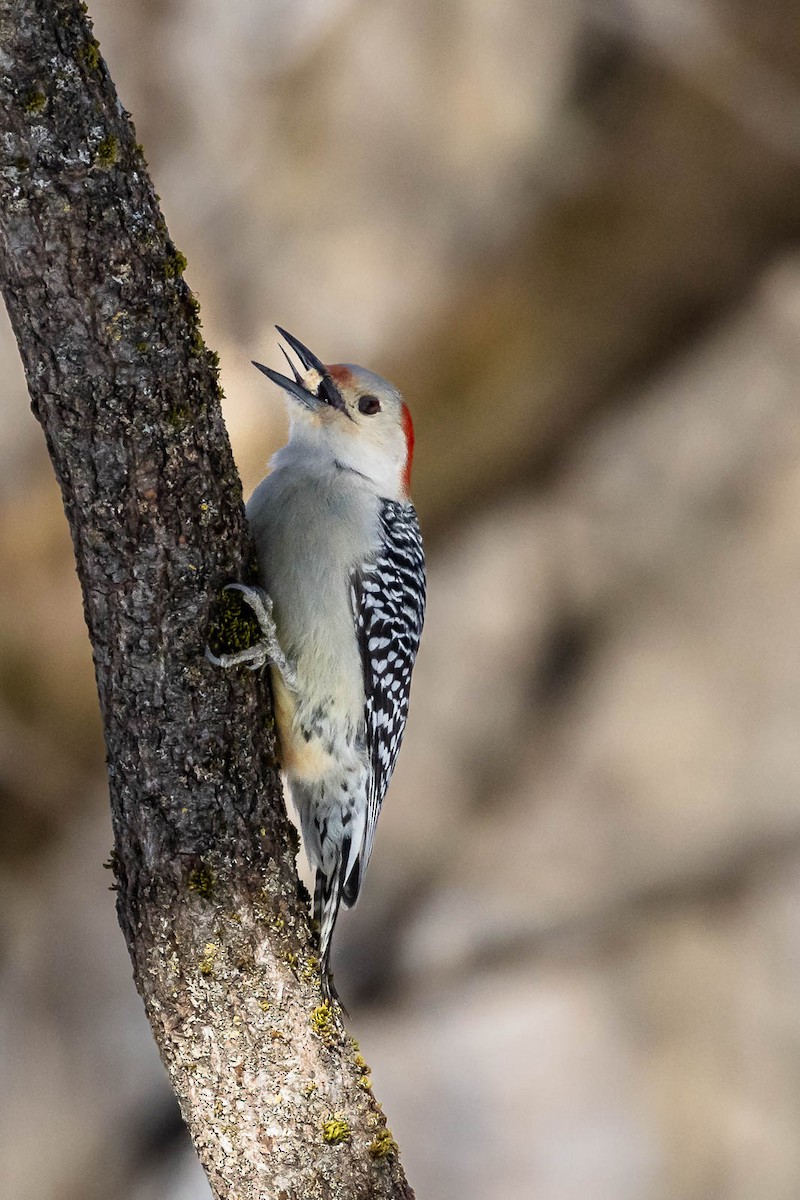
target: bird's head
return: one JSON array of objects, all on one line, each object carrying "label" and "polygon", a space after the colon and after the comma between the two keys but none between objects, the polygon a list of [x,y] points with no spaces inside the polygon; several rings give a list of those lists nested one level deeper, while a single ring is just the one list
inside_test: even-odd
[{"label": "bird's head", "polygon": [[325,365],[293,336],[277,326],[279,332],[294,351],[304,370],[299,371],[284,350],[294,378],[289,378],[257,362],[253,364],[290,396],[290,445],[294,442],[313,448],[343,468],[364,476],[375,485],[381,495],[391,499],[408,499],[414,440],[413,427],[409,411],[397,389],[390,383],[364,368],[350,364]]}]

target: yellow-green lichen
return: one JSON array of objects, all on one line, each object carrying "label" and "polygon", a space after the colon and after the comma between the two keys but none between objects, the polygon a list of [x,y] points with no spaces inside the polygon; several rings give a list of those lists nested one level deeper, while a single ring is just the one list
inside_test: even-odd
[{"label": "yellow-green lichen", "polygon": [[[241,593],[235,590],[222,592],[216,601],[208,641],[213,654],[234,653],[258,643],[260,630],[256,619],[252,611],[241,598]],[[256,907],[256,915],[263,919],[267,917],[267,907],[271,905],[271,897],[265,896],[263,901],[259,901]]]},{"label": "yellow-green lichen", "polygon": [[219,952],[219,948],[215,942],[207,942],[204,947],[202,955],[200,959],[199,966],[200,973],[205,976],[209,976],[213,975],[214,964]]},{"label": "yellow-green lichen", "polygon": [[137,353],[142,354],[146,353],[149,347],[147,341],[141,340],[136,343],[135,346]]},{"label": "yellow-green lichen", "polygon": [[168,409],[167,418],[170,427],[177,431],[185,428],[189,425],[191,416],[189,407],[185,404],[174,404]]},{"label": "yellow-green lichen", "polygon": [[370,1073],[371,1069],[364,1058],[360,1053],[356,1053],[353,1060],[358,1070],[365,1074]]},{"label": "yellow-green lichen", "polygon": [[195,324],[191,332],[189,342],[189,349],[191,354],[196,357],[200,356],[206,349],[204,340],[198,324]]},{"label": "yellow-green lichen", "polygon": [[314,1081],[310,1080],[302,1087],[302,1093],[305,1098],[309,1098],[317,1091],[317,1085]]},{"label": "yellow-green lichen", "polygon": [[364,1073],[357,1081],[357,1086],[366,1092],[372,1089],[372,1082],[370,1076]]},{"label": "yellow-green lichen", "polygon": [[182,276],[187,266],[187,260],[185,255],[174,247],[165,260],[163,268],[164,274],[167,278],[178,278]]},{"label": "yellow-green lichen", "polygon": [[331,1005],[327,1001],[313,1009],[310,1015],[310,1023],[313,1030],[326,1045],[332,1045],[337,1039],[337,1032]]},{"label": "yellow-green lichen", "polygon": [[390,1155],[397,1155],[399,1152],[399,1148],[390,1131],[388,1128],[382,1128],[377,1133],[368,1147],[368,1152],[371,1158],[376,1161],[380,1161],[385,1159]]},{"label": "yellow-green lichen", "polygon": [[76,55],[79,61],[92,70],[97,70],[101,62],[101,55],[99,45],[96,39],[91,38],[88,42],[78,48]]},{"label": "yellow-green lichen", "polygon": [[286,951],[282,956],[283,960],[291,967],[293,968],[297,966],[299,960],[299,956],[296,952]]},{"label": "yellow-green lichen", "polygon": [[264,1012],[269,1011],[270,1007],[270,1003],[267,999],[263,999],[258,1002],[258,1007]]},{"label": "yellow-green lichen", "polygon": [[106,329],[109,337],[112,342],[117,343],[121,341],[124,332],[127,319],[129,314],[126,309],[120,309],[115,312],[106,325]]},{"label": "yellow-green lichen", "polygon": [[26,114],[31,116],[39,114],[45,109],[47,102],[47,97],[43,92],[35,90],[28,93],[23,102],[23,110]]},{"label": "yellow-green lichen", "polygon": [[190,870],[187,883],[189,891],[207,900],[212,898],[216,881],[214,873],[206,863],[200,862]]},{"label": "yellow-green lichen", "polygon": [[317,979],[319,972],[319,964],[317,958],[310,956],[307,960],[300,973],[300,978],[305,982],[309,983],[313,982]]},{"label": "yellow-green lichen", "polygon": [[322,1132],[323,1140],[329,1144],[338,1144],[351,1141],[351,1132],[349,1124],[343,1117],[335,1115],[323,1122],[322,1127]]},{"label": "yellow-green lichen", "polygon": [[96,151],[94,160],[95,165],[103,169],[108,169],[118,161],[120,148],[119,141],[117,137],[113,135],[107,135],[99,144]]},{"label": "yellow-green lichen", "polygon": [[[266,889],[262,889],[255,898],[253,904],[253,911],[255,918],[259,921],[267,922],[272,920],[272,899],[269,893]],[[229,594],[230,593],[223,593],[223,598]],[[212,637],[214,632],[212,628]]]}]

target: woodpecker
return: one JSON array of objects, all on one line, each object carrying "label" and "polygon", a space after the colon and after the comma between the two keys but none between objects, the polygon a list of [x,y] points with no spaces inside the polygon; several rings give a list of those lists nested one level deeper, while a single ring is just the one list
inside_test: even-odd
[{"label": "woodpecker", "polygon": [[371,854],[379,814],[397,758],[407,718],[411,677],[423,626],[426,588],[424,554],[417,516],[408,494],[415,436],[409,411],[396,387],[368,370],[351,364],[325,365],[292,335],[276,327],[301,364],[300,372],[282,346],[292,379],[258,363],[252,364],[287,393],[290,420],[289,441],[271,459],[270,472],[255,489],[246,511],[257,554],[260,588],[233,583],[258,618],[262,641],[236,654],[207,657],[219,666],[271,667],[280,759],[299,818],[307,855],[315,873],[314,912],[319,928],[323,998],[337,998],[330,971],[331,938],[341,902],[348,908],[356,902]]}]

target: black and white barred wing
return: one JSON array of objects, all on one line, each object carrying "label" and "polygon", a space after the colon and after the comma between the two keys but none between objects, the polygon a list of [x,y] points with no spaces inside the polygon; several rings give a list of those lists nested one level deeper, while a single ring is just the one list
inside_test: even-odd
[{"label": "black and white barred wing", "polygon": [[425,607],[425,575],[424,552],[416,513],[412,504],[383,500],[381,512],[382,553],[375,561],[366,562],[352,578],[351,595],[364,674],[366,742],[370,766],[367,819],[362,851],[342,894],[346,904],[354,903],[370,857],[379,812],[399,753],[408,712],[411,675],[422,631]]}]

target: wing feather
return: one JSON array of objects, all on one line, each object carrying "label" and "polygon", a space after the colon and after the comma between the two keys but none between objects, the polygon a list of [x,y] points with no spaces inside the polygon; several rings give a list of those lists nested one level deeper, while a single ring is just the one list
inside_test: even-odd
[{"label": "wing feather", "polygon": [[411,676],[423,626],[425,606],[425,568],[422,542],[416,513],[412,504],[383,500],[381,511],[381,554],[361,565],[351,578],[351,598],[364,676],[365,698],[365,734],[370,770],[368,784],[368,811],[362,848],[345,885],[343,896],[345,904],[354,904],[370,857],[379,813],[399,752],[408,713]]}]

